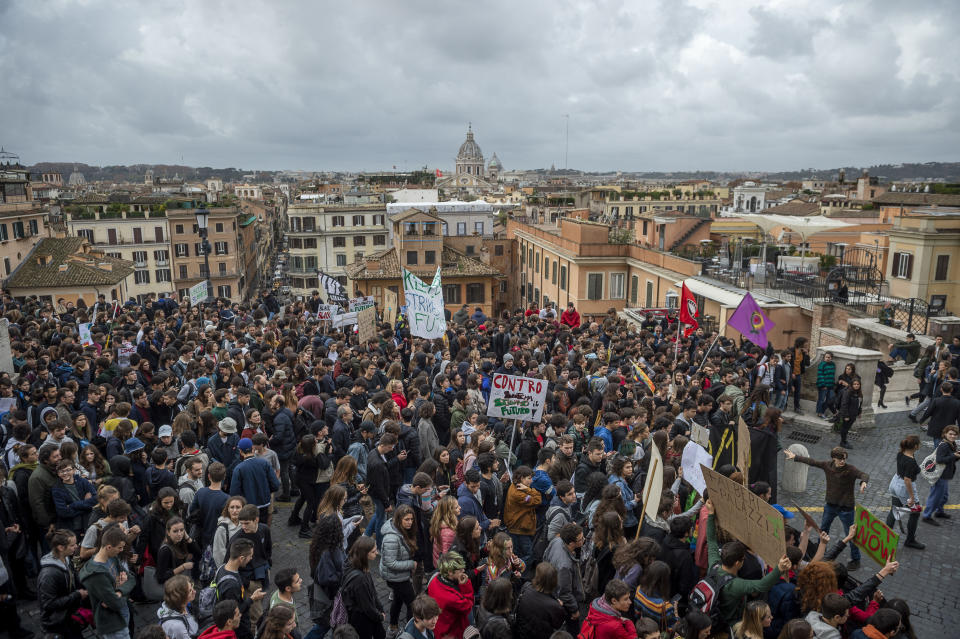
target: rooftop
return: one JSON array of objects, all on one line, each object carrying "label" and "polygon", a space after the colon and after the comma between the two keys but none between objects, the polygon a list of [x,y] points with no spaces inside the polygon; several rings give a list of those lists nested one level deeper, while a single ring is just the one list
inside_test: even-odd
[{"label": "rooftop", "polygon": [[907,205],[922,206],[927,205],[950,206],[960,206],[960,195],[956,194],[942,194],[920,193],[904,192],[900,191],[892,192],[888,191],[873,199],[877,204],[898,205],[898,204]]},{"label": "rooftop", "polygon": [[820,214],[820,208],[818,203],[814,202],[807,202],[800,200],[794,200],[783,204],[765,209],[762,214],[767,215],[813,216]]},{"label": "rooftop", "polygon": [[68,237],[64,238],[46,238],[38,242],[7,280],[6,285],[10,288],[27,288],[46,287],[66,288],[82,286],[111,286],[115,285],[133,273],[132,262],[107,256],[102,251],[94,250],[83,237]]},{"label": "rooftop", "polygon": [[[350,279],[371,280],[381,280],[398,279],[402,277],[401,265],[395,248],[390,248],[381,252],[365,256],[364,259],[346,266],[345,271]],[[445,278],[450,277],[485,276],[503,276],[498,271],[480,261],[444,245],[441,255],[441,276]],[[374,268],[368,268],[368,262],[374,262]]]}]

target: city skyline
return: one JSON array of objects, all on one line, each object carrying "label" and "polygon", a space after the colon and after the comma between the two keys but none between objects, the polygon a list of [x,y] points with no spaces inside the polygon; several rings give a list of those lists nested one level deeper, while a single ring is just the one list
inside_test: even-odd
[{"label": "city skyline", "polygon": [[845,3],[811,2],[789,7],[693,0],[688,2],[443,5],[423,2],[338,7],[335,14],[309,4],[159,2],[116,6],[107,2],[0,3],[0,64],[5,80],[3,145],[29,164],[44,161],[82,162],[93,165],[178,164],[272,170],[410,170],[425,166],[449,170],[470,121],[486,159],[497,153],[506,170],[565,166],[566,117],[569,113],[569,167],[587,171],[771,171],[953,160],[960,137],[960,93],[955,65],[960,46],[952,36],[960,21],[948,2],[926,2],[919,9],[884,0]]}]

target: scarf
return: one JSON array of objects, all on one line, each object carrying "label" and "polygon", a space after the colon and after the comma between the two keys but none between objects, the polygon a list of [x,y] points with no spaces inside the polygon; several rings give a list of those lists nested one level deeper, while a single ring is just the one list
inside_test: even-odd
[{"label": "scarf", "polygon": [[872,625],[868,624],[861,629],[864,635],[869,639],[885,639],[886,635],[878,630]]},{"label": "scarf", "polygon": [[14,466],[10,470],[11,477],[18,469],[23,468],[27,469],[31,471],[31,473],[36,469],[38,465],[37,461],[30,463],[25,463],[21,462]]}]

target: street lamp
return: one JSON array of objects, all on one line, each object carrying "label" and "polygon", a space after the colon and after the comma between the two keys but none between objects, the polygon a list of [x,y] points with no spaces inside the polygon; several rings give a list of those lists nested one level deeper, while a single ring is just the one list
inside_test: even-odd
[{"label": "street lamp", "polygon": [[204,203],[199,203],[195,211],[196,220],[199,234],[201,241],[200,245],[203,252],[207,283],[207,296],[206,301],[209,305],[214,302],[213,293],[212,280],[210,276],[209,255],[211,246],[208,240],[208,229],[209,213]]}]

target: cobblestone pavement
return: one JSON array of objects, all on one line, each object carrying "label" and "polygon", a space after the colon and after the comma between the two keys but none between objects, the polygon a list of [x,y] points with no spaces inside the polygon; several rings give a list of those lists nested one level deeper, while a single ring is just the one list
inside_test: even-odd
[{"label": "cobblestone pavement", "polygon": [[[887,598],[902,597],[909,603],[918,638],[935,639],[960,636],[960,583],[956,570],[960,566],[956,543],[960,535],[960,489],[954,484],[949,502],[954,519],[941,521],[943,525],[937,528],[920,523],[917,538],[928,546],[922,551],[901,548],[899,552],[900,570],[884,582],[882,589]],[[908,434],[919,434],[924,443],[920,457],[932,452],[932,445],[917,426],[905,420],[904,426],[878,428],[867,431],[851,433],[849,462],[870,474],[871,480],[866,493],[857,500],[883,519],[891,506],[886,488],[894,471],[898,442]],[[309,541],[297,537],[298,528],[285,525],[291,504],[279,504],[279,512],[273,516],[274,570],[286,567],[296,567],[305,581],[304,588],[296,597],[300,631],[304,634],[311,628],[306,589],[309,578],[308,553]],[[817,459],[827,459],[831,448],[837,444],[839,436],[825,431],[788,423],[784,428],[782,442],[785,447],[798,442],[806,446],[811,456]],[[822,509],[825,484],[823,471],[810,467],[805,492],[796,494],[780,490],[779,501],[786,506],[795,501],[819,519]],[[156,605],[136,605],[137,628],[155,622]],[[38,612],[35,602],[23,604],[25,626],[39,633]],[[861,569],[853,574],[861,580],[879,568],[864,556]],[[390,591],[373,567],[381,600],[387,609]],[[839,519],[830,532],[834,540],[842,535]],[[921,478],[921,494],[925,496],[930,488]],[[840,560],[849,560],[846,552]],[[784,458],[780,456],[780,473]]]}]

